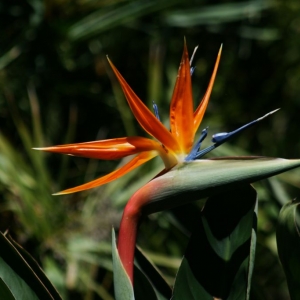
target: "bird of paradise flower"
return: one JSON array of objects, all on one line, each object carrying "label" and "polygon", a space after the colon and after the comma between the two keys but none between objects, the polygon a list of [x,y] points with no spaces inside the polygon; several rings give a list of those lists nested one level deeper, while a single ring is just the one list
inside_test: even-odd
[{"label": "bird of paradise flower", "polygon": [[[55,146],[35,149],[45,151],[105,160],[119,159],[131,155],[137,154],[132,160],[120,168],[104,176],[90,182],[62,191],[56,194],[66,194],[94,188],[117,179],[150,160],[159,155],[162,159],[166,168],[159,175],[165,173],[181,162],[197,160],[238,133],[255,124],[276,111],[275,110],[229,133],[220,133],[213,135],[212,145],[200,151],[201,144],[207,135],[207,128],[203,129],[198,141],[194,144],[194,139],[207,107],[212,90],[220,60],[222,50],[222,46],[220,47],[211,78],[204,96],[194,112],[193,105],[191,75],[193,71],[191,64],[195,51],[190,61],[186,44],[184,41],[184,47],[170,106],[170,130],[160,122],[156,105],[154,105],[154,114],[145,105],[134,92],[110,60],[108,61],[122,88],[128,103],[135,117],[144,130],[157,140],[141,137],[126,137],[104,140]],[[140,212],[140,207],[145,203],[139,203],[139,205],[129,206],[124,211],[120,227],[118,249],[122,262],[132,283],[133,281],[133,259],[137,228]]]},{"label": "bird of paradise flower", "polygon": [[207,135],[207,128],[204,129],[197,143],[193,146],[196,133],[202,120],[208,104],[212,90],[220,60],[222,49],[221,45],[209,84],[203,98],[195,111],[193,109],[193,103],[191,79],[191,75],[192,71],[187,48],[186,43],[184,43],[184,48],[175,86],[170,105],[170,131],[160,122],[155,104],[154,106],[156,114],[153,114],[134,92],[110,60],[108,59],[110,65],[120,83],[128,103],[134,115],[139,123],[146,132],[157,140],[141,137],[126,137],[104,140],[72,144],[61,145],[34,149],[45,151],[105,160],[119,159],[130,155],[139,154],[126,164],[120,168],[100,178],[73,188],[56,193],[58,195],[77,192],[97,187],[105,184],[117,179],[155,157],[159,155],[163,160],[166,172],[180,162],[198,159],[222,144],[234,135],[243,130],[258,122],[277,110],[271,112],[263,117],[249,123],[236,130],[229,133],[223,133],[214,135],[212,140],[214,144],[200,152],[201,143]]},{"label": "bird of paradise flower", "polygon": [[157,140],[141,137],[126,137],[104,140],[72,144],[61,145],[43,148],[36,148],[34,149],[58,153],[80,156],[90,158],[108,160],[118,159],[139,153],[130,161],[120,168],[102,177],[79,186],[62,191],[56,194],[65,194],[87,190],[105,184],[122,176],[153,158],[159,155],[162,159],[164,163],[166,172],[180,162],[184,161],[191,151],[196,133],[201,122],[208,104],[218,67],[220,59],[222,47],[220,49],[212,75],[206,92],[201,102],[195,111],[193,111],[192,84],[191,84],[190,63],[186,43],[184,43],[184,49],[172,98],[170,108],[170,130],[165,127],[155,115],[147,107],[134,92],[110,60],[108,60],[116,76],[120,83],[128,103],[134,115],[139,123],[146,132]]}]

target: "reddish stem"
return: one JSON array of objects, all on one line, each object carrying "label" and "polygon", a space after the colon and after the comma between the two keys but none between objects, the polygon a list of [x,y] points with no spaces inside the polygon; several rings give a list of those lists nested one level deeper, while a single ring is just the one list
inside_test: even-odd
[{"label": "reddish stem", "polygon": [[137,232],[138,227],[140,218],[142,214],[142,207],[148,202],[149,198],[148,190],[148,184],[139,190],[131,197],[126,206],[124,210],[120,226],[118,241],[118,250],[121,261],[133,285],[134,254],[136,242]]}]

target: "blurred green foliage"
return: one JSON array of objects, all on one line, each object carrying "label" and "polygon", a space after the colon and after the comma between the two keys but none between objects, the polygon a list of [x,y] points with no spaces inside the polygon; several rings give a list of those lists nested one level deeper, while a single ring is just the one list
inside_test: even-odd
[{"label": "blurred green foliage", "polygon": [[[212,155],[241,155],[245,154],[292,158],[299,157],[300,149],[299,131],[300,81],[300,2],[296,0],[215,1],[193,0],[186,1],[88,0],[71,1],[65,0],[14,0],[0,2],[0,207],[1,211],[0,230],[8,230],[32,254],[38,259],[47,274],[66,299],[113,299],[111,265],[110,233],[112,224],[117,229],[123,206],[136,189],[156,174],[163,167],[159,159],[115,182],[93,191],[68,196],[52,197],[50,193],[82,183],[113,170],[119,162],[101,162],[37,153],[30,148],[70,142],[77,142],[139,134],[144,134],[134,119],[106,60],[107,54],[135,91],[150,107],[153,99],[158,104],[162,120],[167,121],[168,107],[181,55],[184,35],[187,39],[190,52],[199,45],[194,62],[196,68],[193,78],[193,90],[196,103],[201,99],[208,83],[219,47],[223,43],[222,58],[210,103],[202,126],[209,126],[209,134],[233,129],[279,107],[280,111],[226,145],[215,150]],[[260,201],[259,212],[258,248],[252,288],[253,299],[288,299],[285,279],[278,262],[274,232],[281,205],[298,194],[300,172],[294,171],[256,185]],[[139,243],[162,270],[171,285],[187,240],[188,224],[179,219],[175,210],[150,216],[141,226]]]}]

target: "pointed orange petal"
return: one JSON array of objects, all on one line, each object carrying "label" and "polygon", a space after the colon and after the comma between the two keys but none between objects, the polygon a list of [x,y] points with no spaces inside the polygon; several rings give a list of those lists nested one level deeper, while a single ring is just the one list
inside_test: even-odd
[{"label": "pointed orange petal", "polygon": [[133,159],[126,164],[120,168],[104,176],[92,181],[79,186],[62,191],[54,194],[55,195],[59,195],[72,193],[81,191],[97,187],[103,185],[121,177],[122,176],[126,174],[132,170],[145,163],[156,156],[158,154],[152,151],[147,151],[149,152],[143,152],[134,157]]},{"label": "pointed orange petal", "polygon": [[41,148],[36,148],[36,150],[40,150],[57,153],[79,156],[88,158],[108,160],[118,159],[141,152],[146,151],[155,150],[162,151],[161,144],[151,139],[140,137],[126,137],[122,138],[119,138],[104,140],[81,143],[61,145],[49,147]]},{"label": "pointed orange petal", "polygon": [[166,128],[154,115],[139,98],[134,92],[110,60],[108,58],[108,62],[109,62],[116,76],[120,83],[126,98],[131,109],[137,120],[146,132],[147,132],[158,140],[169,149],[173,151],[177,151],[179,149],[179,145],[172,135]]},{"label": "pointed orange petal", "polygon": [[202,120],[207,107],[212,90],[216,76],[220,60],[222,49],[222,44],[221,46],[218,53],[218,54],[214,68],[208,87],[202,100],[201,101],[201,102],[194,113],[194,133],[196,133]]},{"label": "pointed orange petal", "polygon": [[181,61],[178,72],[176,83],[174,89],[170,107],[170,125],[172,134],[176,137],[177,140],[180,145],[182,152],[187,153],[189,152],[193,144],[194,137],[193,122],[194,124],[193,113],[193,103],[192,90],[190,70],[190,65],[187,47],[184,41],[184,48]]}]

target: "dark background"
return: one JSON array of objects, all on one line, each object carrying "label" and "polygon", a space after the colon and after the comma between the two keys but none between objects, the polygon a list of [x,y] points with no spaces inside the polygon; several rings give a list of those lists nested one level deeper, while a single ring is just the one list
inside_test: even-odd
[{"label": "dark background", "polygon": [[[193,88],[195,105],[199,103],[206,89],[220,45],[223,43],[223,53],[211,99],[201,128],[209,125],[209,137],[213,133],[232,130],[277,108],[282,109],[211,154],[215,156],[247,154],[289,158],[298,158],[300,151],[299,129],[300,85],[300,2],[296,0],[250,1],[135,1],[57,0],[47,1],[1,1],[0,9],[0,230],[8,230],[42,265],[51,279],[66,299],[112,299],[112,281],[110,255],[110,226],[118,227],[123,206],[134,191],[163,167],[158,159],[116,182],[96,190],[67,196],[53,197],[51,193],[82,183],[107,173],[117,166],[118,162],[101,162],[36,153],[30,148],[70,142],[79,142],[130,135],[146,135],[134,119],[127,105],[120,88],[107,63],[107,54],[137,94],[150,108],[153,99],[158,104],[161,118],[167,123],[169,105],[183,46],[183,38],[186,37],[190,54],[199,45],[194,62]],[[277,258],[274,232],[280,205],[298,195],[299,173],[292,172],[256,185],[260,199],[258,246],[256,265],[253,281],[253,299],[288,299],[285,280]],[[183,231],[170,212],[152,215],[142,225],[139,240],[140,245],[151,253],[154,261],[161,267],[171,285],[187,241]]]}]

